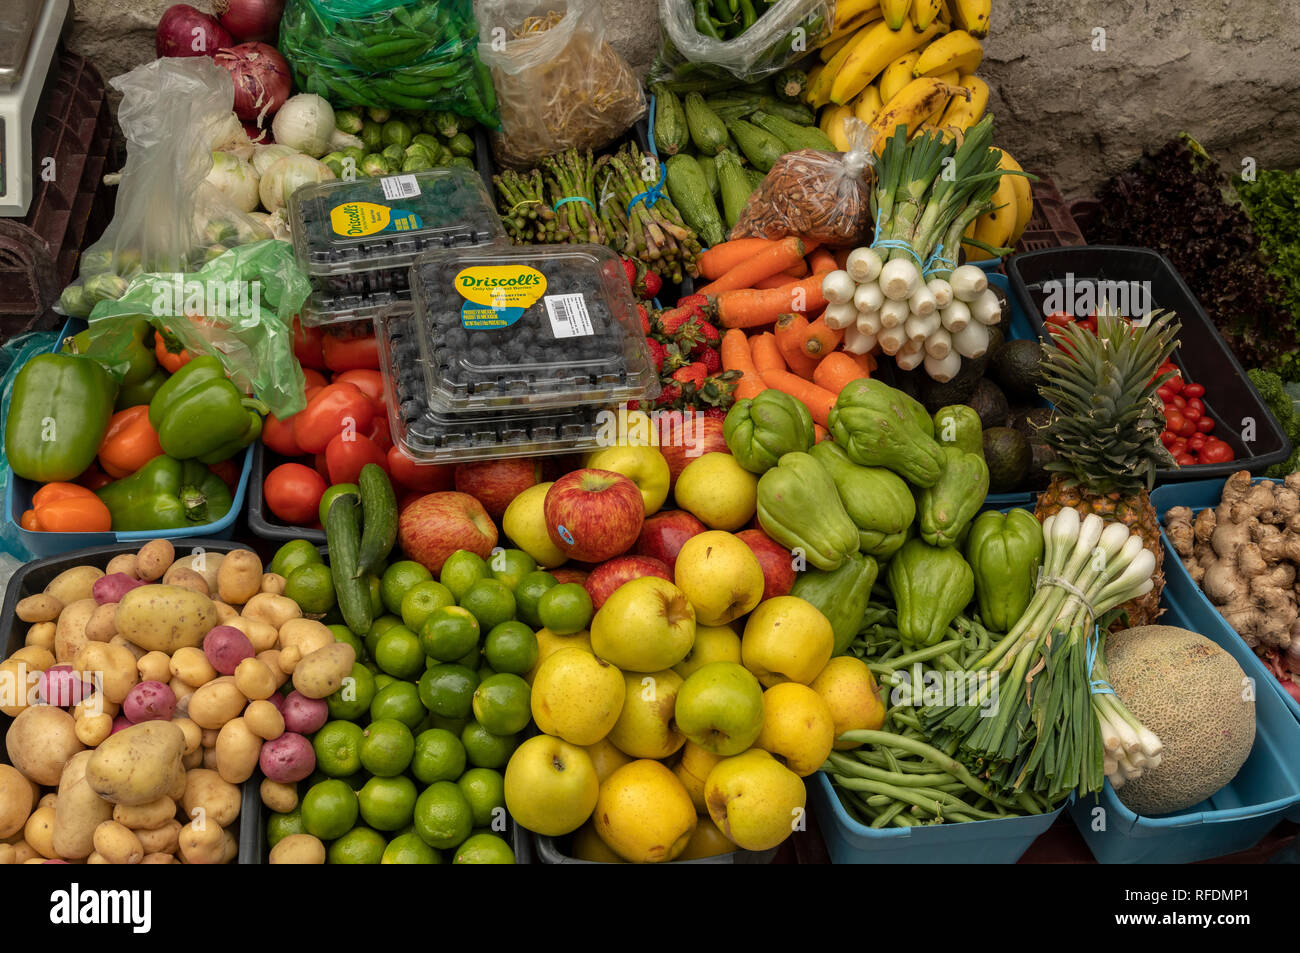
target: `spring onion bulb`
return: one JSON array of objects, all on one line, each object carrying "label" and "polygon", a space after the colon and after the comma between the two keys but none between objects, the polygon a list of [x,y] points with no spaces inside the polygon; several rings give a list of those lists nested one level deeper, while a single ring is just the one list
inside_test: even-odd
[{"label": "spring onion bulb", "polygon": [[867,354],[876,346],[877,339],[875,334],[861,330],[858,324],[851,324],[844,329],[843,349],[847,352],[853,354]]},{"label": "spring onion bulb", "polygon": [[869,312],[858,312],[856,323],[856,329],[864,334],[877,335],[882,328],[879,312],[875,311]]},{"label": "spring onion bulb", "polygon": [[944,383],[953,379],[961,370],[961,356],[954,351],[950,351],[944,358],[936,358],[928,354],[924,355],[924,364],[927,374],[934,380],[940,383]]},{"label": "spring onion bulb", "polygon": [[935,277],[929,280],[927,286],[934,297],[936,302],[936,306],[940,309],[946,308],[952,302],[953,298],[952,288],[948,281],[942,278]]},{"label": "spring onion bulb", "polygon": [[854,280],[846,270],[836,270],[828,273],[824,276],[822,283],[822,293],[830,304],[844,304],[852,302],[856,287]]},{"label": "spring onion bulb", "polygon": [[895,362],[901,370],[908,371],[913,370],[921,365],[927,359],[923,349],[918,346],[915,350],[900,350],[895,357]]},{"label": "spring onion bulb", "polygon": [[827,326],[834,330],[841,330],[856,322],[859,311],[851,300],[847,302],[832,303],[827,306],[823,314]]},{"label": "spring onion bulb", "polygon": [[904,329],[909,341],[923,342],[927,338],[935,331],[941,329],[938,313],[933,313],[928,317],[922,317],[915,314],[910,315],[904,322]]},{"label": "spring onion bulb", "polygon": [[952,334],[952,343],[955,350],[963,357],[974,359],[981,357],[988,349],[990,342],[990,336],[986,326],[972,322],[961,330]]},{"label": "spring onion bulb", "polygon": [[853,303],[859,312],[867,312],[878,311],[884,302],[884,296],[877,284],[873,282],[859,284],[854,294]]},{"label": "spring onion bulb", "polygon": [[884,296],[892,300],[905,302],[912,296],[920,282],[920,273],[913,261],[902,258],[896,258],[884,263],[879,278],[879,286]]},{"label": "spring onion bulb", "polygon": [[940,360],[946,359],[953,350],[951,336],[944,328],[938,328],[925,339],[924,346],[927,356]]},{"label": "spring onion bulb", "polygon": [[897,355],[907,341],[907,337],[901,324],[896,324],[892,326],[883,326],[876,339],[884,353],[891,356]]},{"label": "spring onion bulb", "polygon": [[850,252],[846,259],[846,270],[855,282],[862,284],[872,282],[880,275],[883,264],[879,255],[872,249],[868,247],[860,247]]},{"label": "spring onion bulb", "polygon": [[888,299],[884,302],[879,310],[882,328],[888,328],[899,327],[906,321],[910,314],[910,308],[905,300]]},{"label": "spring onion bulb", "polygon": [[909,299],[909,305],[912,312],[920,317],[927,318],[938,310],[937,301],[927,285],[921,283]]},{"label": "spring onion bulb", "polygon": [[971,321],[971,316],[968,307],[961,301],[955,299],[941,311],[941,323],[944,328],[954,334],[963,330]]},{"label": "spring onion bulb", "polygon": [[967,304],[972,318],[983,325],[990,326],[998,324],[1001,319],[1001,306],[995,293],[991,288],[987,288],[972,301]]},{"label": "spring onion bulb", "polygon": [[948,280],[952,288],[953,294],[957,300],[968,302],[972,301],[988,288],[987,276],[983,270],[973,265],[961,265],[953,271]]}]

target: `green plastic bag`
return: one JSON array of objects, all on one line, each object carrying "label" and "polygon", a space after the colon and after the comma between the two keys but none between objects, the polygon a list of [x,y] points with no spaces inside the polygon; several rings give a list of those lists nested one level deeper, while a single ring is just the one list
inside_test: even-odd
[{"label": "green plastic bag", "polygon": [[110,373],[120,380],[128,365],[126,354],[131,344],[131,322],[141,317],[178,338],[187,350],[217,355],[236,386],[261,398],[281,420],[305,407],[305,379],[293,349],[293,320],[310,294],[309,280],[296,266],[291,245],[280,240],[266,240],[230,248],[193,273],[145,274],[134,279],[120,299],[99,301],[90,317],[90,339]]}]

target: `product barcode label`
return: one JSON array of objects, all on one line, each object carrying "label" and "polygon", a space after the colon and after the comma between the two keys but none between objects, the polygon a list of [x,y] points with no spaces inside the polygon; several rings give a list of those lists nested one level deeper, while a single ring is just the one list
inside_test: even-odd
[{"label": "product barcode label", "polygon": [[379,180],[385,199],[392,200],[415,197],[421,193],[416,179],[414,175],[403,175],[384,177]]},{"label": "product barcode label", "polygon": [[548,295],[543,298],[547,309],[554,337],[561,338],[588,336],[594,333],[589,313],[582,294],[569,294],[565,295]]}]

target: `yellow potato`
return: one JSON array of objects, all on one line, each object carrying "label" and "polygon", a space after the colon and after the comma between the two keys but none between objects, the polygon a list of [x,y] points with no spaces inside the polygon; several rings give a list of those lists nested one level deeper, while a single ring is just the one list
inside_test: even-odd
[{"label": "yellow potato", "polygon": [[250,703],[243,714],[243,719],[253,733],[264,740],[274,740],[284,734],[285,726],[283,717],[277,708],[270,702],[266,700],[255,700]]},{"label": "yellow potato", "polygon": [[280,574],[274,573],[266,573],[262,576],[261,585],[261,592],[270,594],[281,595],[285,592],[286,578]]},{"label": "yellow potato", "polygon": [[259,593],[248,600],[241,613],[243,617],[266,622],[278,630],[288,620],[302,617],[302,612],[297,603],[285,596],[266,593]]},{"label": "yellow potato", "polygon": [[54,848],[52,840],[55,814],[55,809],[48,807],[39,807],[31,814],[24,828],[24,839],[42,858],[53,859],[57,858],[57,853]]},{"label": "yellow potato", "polygon": [[174,801],[179,801],[182,797],[184,793],[187,781],[188,769],[184,768],[183,762],[177,761],[178,770],[176,771],[172,781],[171,787],[167,790],[166,795]]},{"label": "yellow potato", "polygon": [[108,644],[121,647],[130,652],[134,661],[137,661],[145,655],[147,651],[131,642],[120,634],[115,634],[108,640]]},{"label": "yellow potato", "polygon": [[151,651],[137,660],[137,669],[141,681],[157,681],[165,683],[171,678],[170,665],[170,657],[165,653],[157,651]]},{"label": "yellow potato", "polygon": [[73,708],[73,718],[79,720],[83,717],[105,713],[112,717],[116,717],[119,713],[121,708],[120,704],[109,702],[104,699],[102,692],[97,691],[85,697]]},{"label": "yellow potato", "polygon": [[225,724],[220,730],[215,748],[217,756],[218,772],[223,779],[233,784],[239,784],[251,777],[258,764],[262,743],[262,739],[255,735],[242,718],[235,718]]},{"label": "yellow potato", "polygon": [[263,569],[260,558],[250,550],[234,550],[226,555],[218,571],[217,584],[217,592],[222,600],[233,605],[242,605],[260,592]]},{"label": "yellow potato", "polygon": [[146,651],[155,650],[173,653],[180,648],[200,645],[207,632],[217,624],[217,614],[212,601],[203,595],[177,586],[159,585],[144,585],[129,591],[117,605],[116,624],[118,632]]},{"label": "yellow potato", "polygon": [[37,805],[39,807],[48,807],[52,809],[56,807],[57,797],[57,793],[51,791],[40,798]]},{"label": "yellow potato", "polygon": [[297,645],[281,650],[278,659],[278,664],[281,669],[288,674],[291,674],[302,659],[302,654]]},{"label": "yellow potato", "polygon": [[0,844],[0,865],[10,865],[15,863],[16,852],[13,846],[8,844]]},{"label": "yellow potato", "polygon": [[20,839],[12,844],[14,851],[14,858],[13,863],[18,864],[25,863],[38,856],[34,848],[24,839]]},{"label": "yellow potato", "polygon": [[226,623],[244,633],[248,638],[253,647],[255,652],[265,651],[274,647],[277,643],[279,636],[276,629],[265,621],[247,618],[243,616],[238,616]]},{"label": "yellow potato", "polygon": [[139,578],[151,582],[163,577],[172,564],[175,558],[175,552],[172,543],[165,539],[155,539],[144,545],[136,555],[136,571]]},{"label": "yellow potato", "polygon": [[59,663],[70,664],[80,650],[90,641],[85,628],[98,605],[91,597],[74,601],[66,605],[57,622],[54,649],[54,653]]},{"label": "yellow potato", "polygon": [[40,647],[53,652],[57,627],[56,623],[52,621],[35,623],[29,628],[25,638],[25,645],[29,647]]},{"label": "yellow potato", "polygon": [[34,646],[27,646],[15,652],[9,657],[8,661],[23,661],[31,670],[44,671],[56,663],[53,654],[46,649]]},{"label": "yellow potato", "polygon": [[176,815],[176,804],[171,798],[164,796],[153,801],[138,805],[129,805],[119,804],[114,806],[112,816],[115,821],[132,830],[153,830],[163,826]]},{"label": "yellow potato", "polygon": [[102,680],[101,689],[107,701],[119,704],[123,702],[133,686],[137,683],[139,675],[135,657],[124,647],[100,642],[90,642],[78,652],[73,662],[74,671],[88,674],[99,673]]},{"label": "yellow potato", "polygon": [[151,829],[137,829],[136,834],[146,854],[159,853],[171,853],[176,851],[178,844],[178,838],[183,825],[173,817],[157,828]]},{"label": "yellow potato", "polygon": [[188,716],[203,729],[219,729],[242,712],[249,700],[240,692],[232,676],[222,676],[199,687],[189,701]]},{"label": "yellow potato", "polygon": [[277,689],[275,676],[265,663],[255,658],[244,658],[237,667],[234,676],[236,685],[244,696],[252,700],[268,699]]},{"label": "yellow potato", "polygon": [[257,654],[257,659],[267,665],[275,680],[277,690],[288,680],[289,674],[283,670],[280,664],[281,653],[279,649],[270,649]]},{"label": "yellow potato", "polygon": [[89,857],[86,858],[85,863],[89,865],[107,865],[111,862],[96,851],[91,853]]},{"label": "yellow potato", "polygon": [[263,804],[273,811],[279,813],[289,813],[298,805],[297,784],[277,782],[267,779],[262,780],[259,790]]},{"label": "yellow potato", "polygon": [[133,805],[148,803],[170,793],[178,778],[184,775],[181,759],[185,745],[185,735],[177,725],[162,721],[148,721],[128,727],[112,735],[95,750],[86,768],[86,778],[92,788],[102,797],[112,802]]},{"label": "yellow potato", "polygon": [[350,674],[356,660],[355,650],[347,643],[335,642],[305,656],[295,668],[293,675],[294,688],[308,698],[325,698],[340,688],[344,678]]},{"label": "yellow potato", "polygon": [[324,844],[317,838],[309,834],[293,834],[284,838],[270,851],[269,864],[288,864],[292,865],[315,864],[324,864],[326,855]]},{"label": "yellow potato", "polygon": [[92,598],[92,589],[94,582],[103,576],[104,572],[96,567],[83,565],[66,570],[55,577],[45,588],[44,593],[54,598],[65,607],[76,601]]},{"label": "yellow potato", "polygon": [[113,717],[105,713],[90,715],[75,720],[75,732],[79,741],[91,748],[96,747],[109,737],[112,732]]},{"label": "yellow potato", "polygon": [[187,646],[179,649],[172,654],[170,660],[170,673],[197,689],[217,677],[217,673],[200,647]]},{"label": "yellow potato", "polygon": [[201,743],[202,747],[207,748],[214,748],[220,729],[205,729],[202,730]]},{"label": "yellow potato", "polygon": [[0,712],[11,717],[16,717],[30,705],[35,704],[37,700],[37,688],[40,672],[21,661],[6,660],[0,664]]},{"label": "yellow potato", "polygon": [[188,771],[203,767],[204,749],[200,748],[194,751],[184,755],[182,758],[182,766]]},{"label": "yellow potato", "polygon": [[134,579],[140,578],[138,574],[138,559],[135,553],[121,553],[111,559],[105,569],[105,575],[122,574]]},{"label": "yellow potato", "polygon": [[93,841],[95,831],[99,824],[111,818],[114,806],[99,796],[90,786],[85,777],[93,752],[84,750],[69,760],[63,772],[54,809],[54,821],[51,843],[62,858],[70,860],[85,858],[98,847]]},{"label": "yellow potato", "polygon": [[177,862],[173,854],[158,852],[146,854],[140,863],[143,864],[176,864]]},{"label": "yellow potato", "polygon": [[92,641],[107,642],[117,634],[115,621],[116,603],[105,603],[97,606],[88,619],[85,628],[87,638]]},{"label": "yellow potato", "polygon": [[74,717],[61,709],[47,706],[36,706],[25,709],[14,719],[5,736],[5,744],[11,763],[30,780],[44,786],[52,787],[58,784],[66,762],[84,747],[76,737]]},{"label": "yellow potato", "polygon": [[196,769],[188,772],[185,792],[180,802],[186,817],[192,820],[201,820],[223,827],[228,827],[238,819],[241,807],[241,792],[237,785],[224,779],[216,772],[204,769]]},{"label": "yellow potato", "polygon": [[222,855],[220,863],[224,864],[228,864],[233,862],[237,859],[239,851],[239,844],[237,839],[233,833],[228,828],[223,831],[223,844]]},{"label": "yellow potato", "polygon": [[238,610],[231,606],[221,601],[213,601],[217,611],[219,624],[228,624],[233,620],[239,618]]},{"label": "yellow potato", "polygon": [[197,820],[183,827],[179,835],[179,851],[184,862],[191,864],[220,864],[224,855],[225,840],[221,827],[209,821],[204,824]]},{"label": "yellow potato", "polygon": [[93,837],[94,850],[112,864],[136,864],[141,862],[145,853],[138,837],[132,830],[117,821],[110,819],[103,822],[94,830]]},{"label": "yellow potato", "polygon": [[201,767],[208,770],[217,771],[218,767],[217,753],[216,753],[215,746],[202,749],[203,755],[201,763]]},{"label": "yellow potato", "polygon": [[11,765],[0,765],[0,837],[8,838],[22,830],[36,803],[36,796],[39,789],[34,785],[19,771]]},{"label": "yellow potato", "polygon": [[285,622],[279,629],[280,649],[297,648],[304,658],[317,650],[336,643],[333,633],[323,623],[312,619],[300,618]]},{"label": "yellow potato", "polygon": [[172,690],[177,700],[176,715],[187,716],[189,702],[196,689],[180,678],[172,677],[167,683]]},{"label": "yellow potato", "polygon": [[173,717],[172,723],[181,729],[185,737],[184,753],[189,754],[201,747],[203,731],[193,720],[187,717]]},{"label": "yellow potato", "polygon": [[[202,575],[207,582],[210,592],[215,592],[217,588],[217,578],[221,562],[225,559],[223,554],[212,552],[197,547],[188,555],[177,559],[172,568],[179,569],[190,569]],[[164,575],[163,582],[168,581]]]},{"label": "yellow potato", "polygon": [[167,585],[188,589],[210,598],[212,594],[206,579],[201,575],[193,570],[182,567],[177,567],[167,574],[166,581]]},{"label": "yellow potato", "polygon": [[53,621],[57,619],[63,607],[59,600],[48,594],[43,593],[25,597],[16,604],[15,611],[19,619],[25,622],[34,623]]}]

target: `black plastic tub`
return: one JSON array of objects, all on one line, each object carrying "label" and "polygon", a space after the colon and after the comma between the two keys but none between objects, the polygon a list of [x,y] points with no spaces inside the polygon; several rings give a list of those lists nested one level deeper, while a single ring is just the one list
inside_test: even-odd
[{"label": "black plastic tub", "polygon": [[1182,326],[1174,358],[1185,380],[1205,385],[1205,411],[1216,422],[1213,434],[1231,445],[1236,458],[1229,462],[1158,470],[1157,483],[1224,477],[1242,469],[1261,474],[1267,467],[1285,461],[1292,451],[1290,441],[1181,276],[1164,256],[1152,249],[1118,246],[1087,245],[1040,250],[1012,256],[1005,264],[1012,291],[1038,336],[1047,341],[1044,318],[1052,309],[1052,297],[1068,299],[1072,280],[1076,290],[1091,282],[1112,282],[1108,289],[1134,303],[1141,297],[1146,308],[1175,311]]},{"label": "black plastic tub", "polygon": [[280,521],[267,506],[263,490],[266,477],[276,466],[289,461],[270,450],[259,440],[254,446],[252,467],[247,494],[248,505],[246,513],[249,530],[259,538],[280,542],[285,542],[296,539],[306,539],[318,545],[326,543],[326,535],[323,530],[286,524]]},{"label": "black plastic tub", "polygon": [[[555,838],[538,835],[533,835],[538,864],[596,864],[600,862],[577,859],[568,854],[571,837]],[[779,847],[764,851],[757,852],[738,849],[731,853],[704,858],[682,861],[673,861],[671,865],[744,864],[770,864],[779,851]]]}]

